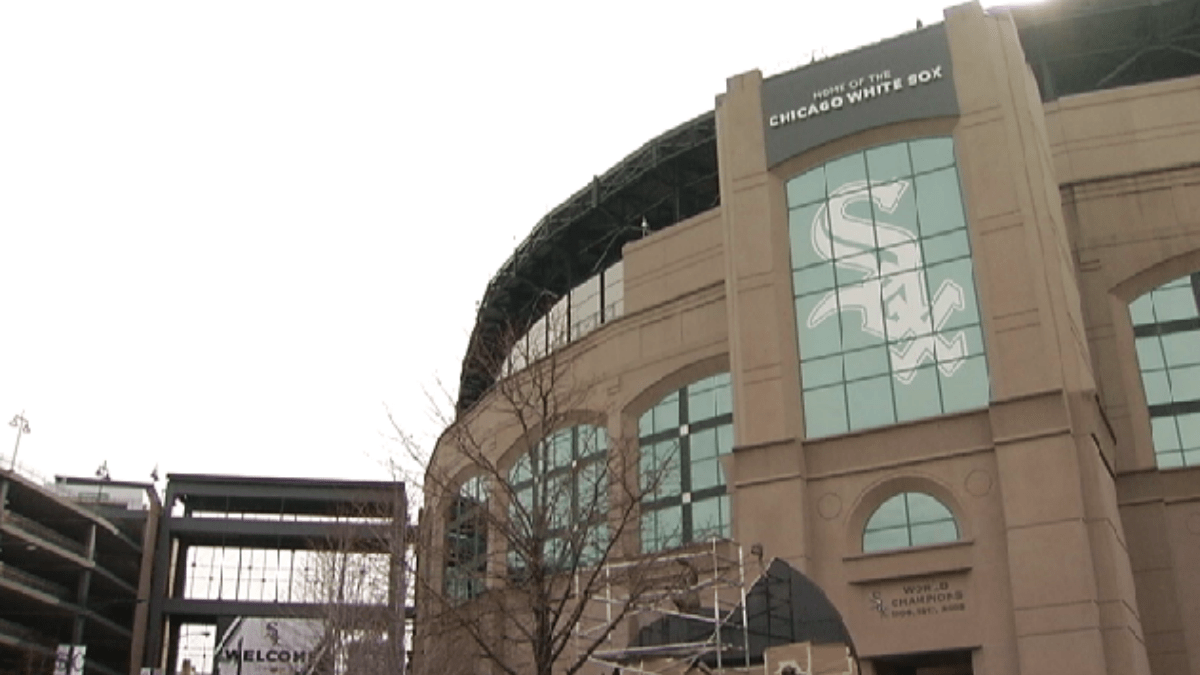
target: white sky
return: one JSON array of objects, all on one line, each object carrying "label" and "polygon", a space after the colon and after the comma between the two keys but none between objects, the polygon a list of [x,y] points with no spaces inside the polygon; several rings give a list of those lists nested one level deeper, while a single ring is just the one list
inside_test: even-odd
[{"label": "white sky", "polygon": [[335,2],[224,0],[185,2],[0,2],[0,423],[0,454],[9,456],[16,435],[6,422],[24,410],[33,432],[21,440],[19,461],[44,474],[91,475],[106,460],[114,479],[147,481],[151,471],[385,479],[379,460],[388,454],[386,404],[409,431],[431,443],[438,432],[424,394],[440,378],[455,387],[475,306],[492,274],[543,214],[650,138],[711,108],[727,77],[757,67],[769,75],[909,30],[939,20],[947,1],[881,2],[615,0],[591,5],[569,2]]}]

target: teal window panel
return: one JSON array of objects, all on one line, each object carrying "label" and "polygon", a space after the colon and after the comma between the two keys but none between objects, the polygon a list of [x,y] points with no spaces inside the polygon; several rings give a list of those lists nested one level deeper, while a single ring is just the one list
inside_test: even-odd
[{"label": "teal window panel", "polygon": [[1181,451],[1169,451],[1156,454],[1156,461],[1158,468],[1163,469],[1179,468],[1185,466],[1184,461],[1184,453]]},{"label": "teal window panel", "polygon": [[1133,325],[1145,325],[1155,323],[1154,311],[1152,295],[1148,293],[1133,301],[1129,307]]},{"label": "teal window panel", "polygon": [[802,359],[813,359],[837,354],[842,351],[842,341],[841,326],[836,296],[832,293],[819,293],[798,297],[795,302],[797,315],[798,331],[800,335]]},{"label": "teal window panel", "polygon": [[818,437],[848,432],[849,426],[844,385],[840,385],[804,391],[804,406],[806,431],[810,437]]},{"label": "teal window panel", "polygon": [[656,492],[658,497],[666,497],[680,495],[683,491],[681,464],[681,456],[676,454],[660,462],[657,468],[661,476],[659,487]]},{"label": "teal window panel", "polygon": [[723,424],[717,428],[718,450],[718,454],[723,455],[732,452],[733,448],[733,428],[732,424]]},{"label": "teal window panel", "polygon": [[909,522],[914,524],[943,521],[948,519],[952,521],[953,517],[948,508],[935,498],[928,494],[912,492],[905,493],[909,517]]},{"label": "teal window panel", "polygon": [[700,541],[716,537],[726,536],[725,532],[729,519],[722,511],[722,497],[715,497],[696,502],[692,508],[693,526],[695,533],[694,539]]},{"label": "teal window panel", "polygon": [[892,377],[885,376],[850,382],[846,384],[851,427],[857,429],[869,428],[895,423],[896,419],[892,394]]},{"label": "teal window panel", "polygon": [[689,443],[690,457],[693,462],[701,459],[714,458],[718,455],[717,430],[714,428],[692,433],[689,437]]},{"label": "teal window panel", "polygon": [[825,179],[825,172],[824,167],[818,167],[788,181],[786,185],[787,199],[789,204],[796,205],[801,205],[823,200],[826,196]]},{"label": "teal window panel", "polygon": [[791,209],[789,213],[789,234],[791,245],[791,260],[794,270],[829,261],[833,256],[833,245],[828,224],[828,214],[824,202]]},{"label": "teal window panel", "polygon": [[905,243],[916,244],[920,234],[918,222],[918,203],[911,178],[892,180],[882,183],[873,178],[870,190],[872,210],[870,214],[876,225],[875,239],[879,248],[886,248]]},{"label": "teal window panel", "polygon": [[939,365],[939,377],[944,411],[948,413],[975,409],[987,406],[990,394],[988,384],[986,363],[983,357],[979,355],[948,364],[954,371],[948,375]]},{"label": "teal window panel", "polygon": [[841,317],[842,329],[842,351],[849,351],[882,344],[885,339],[885,315],[881,297],[881,287],[877,280],[861,284],[839,288],[838,298],[842,313]]},{"label": "teal window panel", "polygon": [[644,436],[670,429],[677,429],[679,425],[679,417],[678,392],[673,392],[641,417],[639,423],[639,434]]},{"label": "teal window panel", "polygon": [[823,263],[793,271],[793,286],[798,294],[807,294],[822,291],[826,292],[836,287],[834,268],[833,263]]},{"label": "teal window panel", "polygon": [[958,537],[956,524],[952,520],[933,523],[914,525],[911,529],[911,541],[913,546],[929,545],[956,541]]},{"label": "teal window panel", "polygon": [[1178,427],[1175,416],[1151,417],[1151,422],[1153,441],[1156,453],[1181,449]]},{"label": "teal window panel", "polygon": [[885,346],[881,346],[845,353],[845,380],[855,380],[889,373],[890,367],[889,351]]},{"label": "teal window panel", "polygon": [[873,249],[856,249],[837,259],[835,266],[835,274],[836,284],[842,288],[842,293],[846,292],[849,287],[859,285],[874,279],[878,278],[878,250]]},{"label": "teal window panel", "polygon": [[692,463],[691,469],[691,488],[694,490],[701,490],[722,485],[724,482],[722,477],[718,460],[714,458]]},{"label": "teal window panel", "polygon": [[934,265],[938,263],[970,256],[970,250],[969,237],[966,229],[958,229],[932,237],[922,239],[921,243],[925,265]]},{"label": "teal window panel", "polygon": [[897,421],[910,421],[935,416],[942,413],[938,374],[935,368],[931,366],[910,371],[898,372],[895,386]]},{"label": "teal window panel", "polygon": [[687,387],[689,421],[712,418],[716,415],[717,404],[716,387],[712,382],[703,381]]},{"label": "teal window panel", "polygon": [[1197,318],[1197,312],[1195,296],[1189,286],[1153,291],[1153,298],[1154,312],[1156,321],[1161,322],[1193,318]]},{"label": "teal window panel", "polygon": [[873,531],[864,533],[863,542],[864,552],[872,552],[910,547],[909,531],[906,527]]},{"label": "teal window panel", "polygon": [[590,457],[607,451],[607,433],[605,429],[601,427],[589,426],[581,426],[576,428],[578,435],[578,457]]},{"label": "teal window panel", "polygon": [[801,373],[803,386],[807,389],[812,389],[844,381],[846,377],[844,370],[844,356],[839,354],[831,357],[805,360],[801,364]]},{"label": "teal window panel", "polygon": [[920,280],[920,273],[922,269],[922,253],[919,241],[915,240],[904,240],[882,247],[878,253],[880,276],[886,279],[902,274],[910,275],[916,272],[918,284],[923,285],[923,281]]},{"label": "teal window panel", "polygon": [[943,330],[980,322],[978,307],[975,300],[976,296],[972,262],[969,258],[964,258],[931,266],[926,269],[932,318],[936,329]]},{"label": "teal window panel", "polygon": [[932,138],[912,141],[909,144],[913,167],[915,173],[922,173],[956,164],[955,163],[953,140],[949,138]]},{"label": "teal window panel", "polygon": [[1180,438],[1181,447],[1188,448],[1193,448],[1200,447],[1200,413],[1189,413],[1179,415],[1176,417]]},{"label": "teal window panel", "polygon": [[907,507],[905,501],[904,493],[900,493],[889,498],[882,503],[870,517],[867,522],[865,528],[868,531],[901,527],[907,527],[908,521]]},{"label": "teal window panel", "polygon": [[862,153],[857,153],[829,162],[824,165],[828,193],[832,193],[840,187],[850,184],[857,183],[865,185],[867,179],[865,159]]},{"label": "teal window panel", "polygon": [[1163,346],[1159,336],[1135,337],[1135,346],[1139,364],[1142,370],[1156,370],[1165,368],[1165,362],[1163,354]]},{"label": "teal window panel", "polygon": [[725,373],[712,378],[718,385],[716,397],[717,399],[717,413],[720,415],[733,413],[732,395],[732,384],[730,375]]},{"label": "teal window panel", "polygon": [[[1194,331],[1186,331],[1167,334],[1161,337],[1161,344],[1166,364],[1171,367],[1185,366],[1192,364],[1200,364],[1200,332]],[[1156,367],[1146,363],[1147,368]],[[1147,338],[1138,338],[1139,341]],[[1142,352],[1139,351],[1139,359]]]},{"label": "teal window panel", "polygon": [[1189,366],[1171,369],[1169,377],[1173,402],[1183,402],[1200,400],[1200,366]]},{"label": "teal window panel", "polygon": [[1142,373],[1143,384],[1148,405],[1158,405],[1172,402],[1170,390],[1170,384],[1165,370],[1160,371],[1148,371]]},{"label": "teal window panel", "polygon": [[966,225],[956,168],[950,167],[915,177],[916,197],[922,237],[932,237],[938,234],[965,227]]},{"label": "teal window panel", "polygon": [[570,466],[574,458],[574,454],[572,430],[568,429],[553,435],[550,442],[550,447],[551,453],[548,459],[550,468],[557,468]]},{"label": "teal window panel", "polygon": [[876,182],[885,182],[912,175],[913,171],[910,163],[907,143],[902,142],[874,148],[866,152],[867,167],[871,181]]},{"label": "teal window panel", "polygon": [[933,342],[938,363],[944,363],[961,360],[968,357],[982,355],[984,351],[982,328],[978,325],[970,325],[957,329],[949,329],[939,332]]}]

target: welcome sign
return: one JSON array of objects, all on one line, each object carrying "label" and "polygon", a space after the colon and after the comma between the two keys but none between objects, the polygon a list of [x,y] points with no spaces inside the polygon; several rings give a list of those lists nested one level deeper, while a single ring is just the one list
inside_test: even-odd
[{"label": "welcome sign", "polygon": [[939,24],[767,79],[761,87],[768,165],[773,166],[812,148],[853,133],[897,122],[959,114],[958,104],[952,76],[950,53],[944,24]]},{"label": "welcome sign", "polygon": [[324,622],[317,619],[249,617],[238,617],[224,633],[216,648],[215,661],[219,675],[306,675],[315,671],[319,659],[318,649],[325,630]]}]

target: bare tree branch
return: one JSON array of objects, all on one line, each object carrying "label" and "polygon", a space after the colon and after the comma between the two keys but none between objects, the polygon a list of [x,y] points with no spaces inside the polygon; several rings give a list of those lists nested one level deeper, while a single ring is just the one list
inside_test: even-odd
[{"label": "bare tree branch", "polygon": [[[477,407],[463,414],[443,413],[446,430],[429,458],[389,414],[399,446],[410,463],[422,462],[426,468],[420,483],[427,510],[422,514],[415,582],[420,618],[415,644],[418,674],[449,672],[462,665],[468,649],[455,654],[437,653],[438,644],[469,644],[476,659],[492,671],[514,675],[575,674],[606,644],[654,585],[656,576],[645,571],[659,563],[661,554],[640,554],[637,543],[642,503],[656,491],[668,466],[642,467],[636,440],[603,418],[599,384],[576,372],[554,343],[565,342],[565,332],[549,330],[546,345],[523,339],[506,340],[517,347],[491,370],[500,375]],[[614,584],[620,589],[612,611],[601,612],[599,598]],[[599,627],[586,633],[577,629],[586,617],[606,616]],[[616,576],[605,565],[622,561]]]}]

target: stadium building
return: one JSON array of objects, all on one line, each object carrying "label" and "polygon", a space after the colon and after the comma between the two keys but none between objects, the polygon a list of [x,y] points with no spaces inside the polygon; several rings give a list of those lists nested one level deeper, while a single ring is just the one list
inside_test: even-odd
[{"label": "stadium building", "polygon": [[[1194,0],[1062,0],[1023,8],[986,10],[971,2],[945,10],[945,21],[766,79],[757,70],[730,78],[714,109],[648,142],[545,217],[487,285],[462,369],[458,420],[438,444],[429,473],[454,477],[453,494],[427,492],[420,617],[440,591],[469,606],[497,588],[506,560],[501,537],[471,531],[462,508],[497,492],[455,443],[465,428],[514,484],[530,478],[521,463],[534,439],[502,422],[502,384],[556,356],[590,387],[574,404],[577,422],[539,434],[581,463],[597,452],[625,452],[635,467],[667,448],[676,462],[662,489],[640,502],[639,532],[615,557],[624,560],[718,540],[784,563],[820,588],[840,617],[862,673],[1200,674],[1200,430],[1200,4]],[[613,660],[637,643],[633,630],[614,633]],[[418,638],[416,658],[439,649],[433,633]],[[625,659],[625,672],[659,672]]]}]

